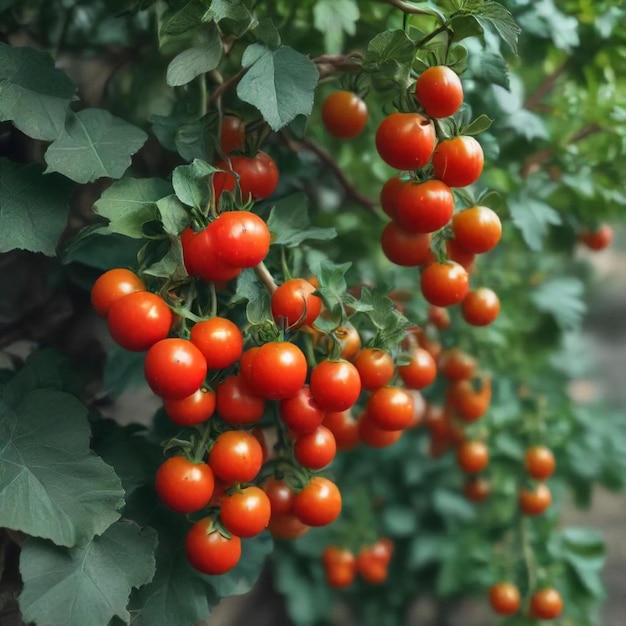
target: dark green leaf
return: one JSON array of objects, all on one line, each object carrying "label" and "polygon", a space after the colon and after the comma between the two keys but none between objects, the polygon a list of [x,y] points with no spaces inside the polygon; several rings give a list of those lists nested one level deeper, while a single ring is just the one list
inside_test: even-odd
[{"label": "dark green leaf", "polygon": [[61,255],[63,264],[78,263],[104,271],[118,267],[134,268],[137,264],[137,255],[144,242],[140,240],[114,234],[103,235],[98,233],[103,229],[101,225],[87,227],[79,232],[70,242]]},{"label": "dark green leaf", "polygon": [[492,120],[486,115],[482,114],[471,122],[471,123],[462,129],[462,134],[467,135],[476,135],[480,134],[484,132],[490,128],[492,124]]},{"label": "dark green leaf", "polygon": [[476,80],[491,84],[499,85],[505,89],[509,89],[510,83],[510,77],[508,67],[505,60],[500,54],[492,52],[483,52],[479,54],[473,54],[469,56],[470,61],[471,73]]},{"label": "dark green leaf", "polygon": [[171,195],[156,201],[157,208],[164,231],[169,235],[176,236],[180,234],[185,227],[189,224],[190,218],[189,214],[183,205],[175,195]]},{"label": "dark green leaf", "polygon": [[561,224],[561,215],[546,203],[524,195],[513,196],[509,200],[509,208],[512,220],[514,224],[520,231],[526,243],[531,250],[538,251],[542,249],[544,239],[548,231],[549,225],[557,225]]},{"label": "dark green leaf", "polygon": [[219,170],[208,163],[199,159],[195,159],[190,165],[185,165],[175,168],[172,175],[172,184],[176,195],[181,202],[186,205],[201,210],[205,209],[209,199],[209,179],[210,175]]},{"label": "dark green leaf", "polygon": [[190,82],[195,78],[214,69],[218,66],[222,56],[222,44],[218,31],[212,31],[213,35],[206,43],[201,46],[196,46],[186,49],[175,57],[170,63],[167,69],[167,83],[171,86],[179,86],[184,85]]},{"label": "dark green leaf", "polygon": [[516,23],[510,12],[501,4],[492,0],[486,0],[481,6],[479,12],[474,13],[474,17],[483,28],[493,28],[499,35],[506,44],[510,47],[514,54],[517,54],[517,45],[518,39],[521,29]]},{"label": "dark green leaf", "polygon": [[469,37],[479,36],[483,34],[483,29],[474,16],[461,14],[452,18],[450,22],[450,26],[453,32],[453,41],[457,41],[457,42]]},{"label": "dark green leaf", "polygon": [[273,22],[268,18],[262,20],[251,30],[257,40],[269,48],[275,50],[281,46],[281,39],[280,34]]},{"label": "dark green leaf", "polygon": [[247,30],[252,20],[252,16],[242,0],[212,0],[210,10],[207,16],[220,23],[220,29],[227,34],[239,37],[243,35]]},{"label": "dark green leaf", "polygon": [[103,390],[106,394],[114,397],[118,397],[125,391],[130,388],[137,387],[141,385],[145,385],[144,366],[145,354],[142,352],[133,352],[125,350],[113,343],[108,352],[104,368]]},{"label": "dark green leaf", "polygon": [[531,294],[531,298],[538,310],[552,315],[560,327],[564,331],[579,327],[586,309],[584,298],[584,285],[579,279],[572,277],[559,277],[542,282]]},{"label": "dark green leaf", "polygon": [[338,53],[342,51],[344,40],[344,33],[350,35],[354,35],[356,31],[356,22],[358,21],[360,14],[357,4],[354,0],[319,0],[315,5],[313,11],[315,28],[324,35],[325,49],[329,53]]},{"label": "dark green leaf", "polygon": [[437,488],[434,493],[433,498],[433,507],[443,518],[451,522],[456,521],[466,522],[476,517],[476,511],[472,504],[467,501],[462,495],[442,488]]},{"label": "dark green leaf", "polygon": [[159,33],[160,37],[169,36],[176,36],[184,34],[200,25],[207,10],[206,3],[202,0],[181,0],[176,2],[174,7],[166,10],[163,16]]},{"label": "dark green leaf", "polygon": [[176,281],[185,279],[188,275],[184,265],[182,247],[179,236],[168,236],[170,244],[168,251],[161,259],[144,269],[145,274],[151,276],[168,279]]},{"label": "dark green leaf", "polygon": [[370,74],[373,82],[381,90],[389,89],[393,91],[400,90],[405,86],[409,77],[416,50],[416,45],[402,29],[390,31],[386,31],[377,35],[369,42],[365,58],[363,62],[363,69]]},{"label": "dark green leaf", "polygon": [[211,119],[207,115],[200,117],[196,115],[178,114],[167,116],[153,115],[150,119],[153,125],[152,130],[162,145],[169,150],[177,151],[187,162],[197,158],[206,161],[211,160],[214,150],[214,144],[211,134],[215,129]]},{"label": "dark green leaf", "polygon": [[405,537],[411,536],[415,531],[417,527],[417,517],[416,512],[409,507],[405,506],[395,506],[391,505],[385,507],[382,512],[382,523],[386,533],[392,536]]}]

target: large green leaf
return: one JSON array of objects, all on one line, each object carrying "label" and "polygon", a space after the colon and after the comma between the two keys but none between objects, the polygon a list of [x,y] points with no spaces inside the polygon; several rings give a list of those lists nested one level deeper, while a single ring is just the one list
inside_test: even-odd
[{"label": "large green leaf", "polygon": [[222,56],[222,44],[220,36],[216,29],[212,29],[210,37],[200,45],[194,46],[185,50],[177,55],[170,63],[167,69],[167,83],[171,86],[181,86],[190,82],[198,76],[214,69],[218,66]]},{"label": "large green leaf", "polygon": [[541,283],[531,294],[531,299],[539,311],[551,314],[561,328],[565,331],[579,327],[586,309],[586,305],[584,301],[584,285],[578,278],[570,277],[559,277]]},{"label": "large green leaf", "polygon": [[165,11],[162,17],[159,35],[163,37],[167,35],[172,36],[178,36],[184,34],[200,25],[204,16],[207,11],[207,3],[202,0],[177,0],[170,3],[170,8]]},{"label": "large green leaf", "polygon": [[68,180],[56,175],[43,177],[43,168],[38,165],[20,165],[0,157],[0,253],[18,248],[53,256],[59,238],[66,226],[70,198],[73,186]]},{"label": "large green leaf", "polygon": [[95,537],[85,545],[68,549],[40,539],[30,538],[25,542],[20,559],[20,569],[24,584],[19,600],[23,618],[28,622],[34,621],[40,626],[98,626],[106,624],[115,616],[127,622],[131,619],[126,607],[132,588],[140,587],[152,579],[155,569],[156,532],[151,529],[142,529],[133,523],[119,522],[109,527],[102,535]]},{"label": "large green leaf", "polygon": [[323,34],[327,52],[334,53],[338,53],[342,51],[344,39],[344,34],[354,35],[356,31],[356,22],[358,21],[360,14],[357,3],[353,0],[319,0],[315,5],[313,11],[315,28]]},{"label": "large green leaf", "polygon": [[59,136],[49,147],[45,155],[47,166],[47,172],[58,172],[79,183],[88,183],[102,177],[120,178],[131,164],[131,156],[141,148],[148,136],[139,128],[101,109],[85,109],[76,114],[71,113],[68,117],[64,128]]},{"label": "large green leaf", "polygon": [[33,138],[48,141],[54,140],[63,130],[70,103],[75,93],[75,86],[63,72],[54,68],[54,60],[50,54],[25,47],[13,47],[0,42],[0,121],[10,120],[23,132]]},{"label": "large green leaf", "polygon": [[205,209],[210,196],[209,189],[209,179],[210,175],[218,170],[213,166],[199,159],[195,159],[190,165],[185,165],[175,168],[172,175],[172,182],[175,194],[182,203],[188,206],[201,210]]},{"label": "large green leaf", "polygon": [[276,131],[285,126],[300,114],[309,115],[312,110],[315,90],[319,76],[316,65],[306,56],[287,46],[282,46],[275,51],[261,44],[252,44],[244,51],[242,64],[248,71],[237,86],[237,94],[240,99],[256,107],[261,113],[272,129]]},{"label": "large green leaf", "polygon": [[479,10],[473,14],[474,17],[483,28],[491,28],[496,31],[501,38],[511,49],[513,53],[517,53],[517,45],[518,39],[521,29],[516,23],[510,12],[501,4],[492,0],[488,0],[482,2]]},{"label": "large green leaf", "polygon": [[537,251],[541,250],[550,225],[557,225],[561,224],[561,217],[559,213],[546,203],[536,199],[528,197],[526,194],[519,194],[510,198],[509,203],[509,208],[513,224],[520,230],[525,242],[531,250]]}]

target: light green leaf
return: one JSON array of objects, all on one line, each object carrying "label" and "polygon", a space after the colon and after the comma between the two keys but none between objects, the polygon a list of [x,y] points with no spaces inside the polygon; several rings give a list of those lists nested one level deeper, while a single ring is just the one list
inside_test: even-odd
[{"label": "light green leaf", "polygon": [[15,249],[24,249],[54,257],[57,241],[66,227],[70,196],[74,187],[69,181],[57,175],[43,177],[43,168],[38,164],[20,165],[0,157],[0,253]]},{"label": "light green leaf", "polygon": [[185,165],[175,168],[172,175],[172,182],[175,194],[182,203],[188,206],[198,209],[204,209],[209,199],[209,179],[210,175],[219,170],[208,163],[199,159],[195,159],[190,165]]},{"label": "light green leaf", "polygon": [[249,10],[241,0],[212,0],[210,10],[205,18],[209,17],[220,24],[220,29],[225,33],[239,37],[243,35],[249,27],[252,20],[252,16]]},{"label": "light green leaf", "polygon": [[521,29],[516,23],[510,12],[501,4],[492,0],[486,0],[481,6],[479,12],[474,13],[473,16],[483,28],[493,28],[499,35],[506,44],[510,47],[514,54],[517,54],[517,45],[518,39]]},{"label": "light green leaf", "polygon": [[68,549],[40,539],[28,538],[23,547],[20,559],[20,570],[25,585],[19,599],[23,618],[28,622],[35,622],[40,626],[96,626],[107,624],[115,615],[127,623],[131,618],[126,608],[131,590],[147,583],[152,579],[155,569],[156,532],[151,529],[142,529],[132,523],[118,522],[109,527],[102,535],[95,537],[83,546]]},{"label": "light green leaf", "polygon": [[156,201],[157,208],[164,231],[168,234],[174,236],[178,236],[189,223],[190,217],[188,212],[183,205],[175,195],[171,195]]},{"label": "light green leaf", "polygon": [[559,326],[563,331],[579,328],[587,308],[584,299],[584,285],[579,279],[572,277],[559,277],[542,282],[531,294],[531,299],[539,311],[552,315]]},{"label": "light green leaf", "polygon": [[217,30],[212,30],[210,39],[201,46],[196,46],[186,49],[175,57],[170,63],[167,69],[167,83],[171,86],[181,86],[190,82],[198,76],[214,69],[218,66],[221,59],[223,50],[221,39]]},{"label": "light green leaf", "polygon": [[461,130],[463,135],[471,135],[471,136],[480,134],[484,132],[490,128],[492,124],[492,120],[486,115],[482,114]]},{"label": "light green leaf", "polygon": [[354,35],[356,31],[356,23],[360,16],[359,8],[354,0],[319,0],[315,5],[313,9],[314,23],[315,28],[324,35],[325,47],[326,51],[330,53],[338,53],[343,50],[344,34]]},{"label": "light green leaf", "polygon": [[66,121],[65,127],[59,136],[49,147],[44,157],[48,166],[46,172],[58,172],[77,182],[84,184],[102,177],[120,178],[131,164],[131,156],[141,148],[148,137],[140,128],[113,116],[107,111],[99,109],[85,109],[76,114],[70,113]]},{"label": "light green leaf", "polygon": [[393,92],[400,90],[406,86],[410,73],[416,50],[416,45],[402,29],[386,31],[377,35],[369,42],[365,58],[363,62],[363,70],[370,74],[375,86],[382,90],[389,90]]},{"label": "light green leaf", "polygon": [[524,194],[511,197],[509,201],[509,209],[513,223],[520,231],[526,243],[531,250],[537,251],[541,250],[550,225],[558,225],[562,222],[560,214],[548,204],[539,200],[531,198]]},{"label": "light green leaf", "polygon": [[475,79],[486,83],[499,85],[505,89],[509,89],[510,83],[510,77],[508,67],[506,62],[500,54],[492,52],[479,52],[481,53],[469,55],[470,68],[471,74]]}]

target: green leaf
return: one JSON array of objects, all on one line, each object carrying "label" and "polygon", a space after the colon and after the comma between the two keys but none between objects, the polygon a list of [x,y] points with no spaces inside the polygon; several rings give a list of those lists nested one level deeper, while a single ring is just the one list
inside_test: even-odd
[{"label": "green leaf", "polygon": [[462,129],[462,134],[467,135],[477,135],[483,133],[491,127],[493,121],[486,115],[482,114],[471,122],[471,123]]},{"label": "green leaf", "polygon": [[377,35],[369,42],[363,64],[363,70],[370,74],[373,82],[377,89],[394,91],[403,89],[406,85],[409,77],[416,50],[416,45],[402,29],[386,31]]},{"label": "green leaf", "polygon": [[144,242],[140,240],[131,238],[116,234],[109,234],[105,235],[99,234],[102,228],[102,224],[95,224],[84,228],[71,240],[61,255],[63,264],[77,263],[104,271],[118,267],[136,268],[137,262],[137,255]]},{"label": "green leaf", "polygon": [[67,626],[85,626],[108,623],[115,615],[126,622],[131,619],[126,607],[132,588],[144,585],[152,579],[155,569],[154,551],[156,547],[156,533],[151,529],[142,529],[132,523],[118,522],[108,528],[102,535],[95,537],[83,546],[70,549],[57,546],[48,541],[28,537],[23,547],[20,559],[20,570],[24,584],[19,600],[23,618],[28,622],[35,622],[41,626],[55,626],[62,623]]},{"label": "green leaf", "polygon": [[520,231],[526,243],[531,250],[538,251],[542,249],[544,239],[548,232],[549,225],[558,225],[562,222],[560,214],[554,209],[546,203],[529,197],[525,194],[519,194],[510,198],[509,203],[509,208],[512,220],[514,224]]},{"label": "green leaf", "polygon": [[272,243],[289,247],[298,247],[304,242],[309,240],[326,241],[336,237],[336,232],[334,228],[327,228],[311,227],[308,215],[307,198],[304,193],[298,193],[280,200],[272,208],[267,223],[268,227],[272,234]]},{"label": "green leaf", "polygon": [[309,115],[312,110],[315,90],[319,76],[316,64],[304,55],[287,46],[282,46],[274,51],[261,44],[252,44],[243,53],[242,66],[249,69],[237,86],[237,94],[240,99],[256,107],[274,131],[278,131],[300,114]]},{"label": "green leaf", "polygon": [[38,51],[28,47],[12,47],[4,43],[0,43],[0,121],[13,121],[16,127],[29,136],[39,140],[53,141],[63,130],[70,103],[74,96],[76,88],[63,71],[55,70],[53,57],[49,53]]},{"label": "green leaf", "polygon": [[586,310],[586,305],[584,299],[584,285],[579,279],[572,277],[559,277],[542,282],[531,294],[531,299],[538,310],[552,315],[561,329],[565,331],[579,328]]},{"label": "green leaf", "polygon": [[164,231],[168,234],[174,236],[178,236],[182,231],[190,222],[190,217],[188,212],[183,205],[175,195],[171,195],[156,201],[157,208]]},{"label": "green leaf", "polygon": [[342,51],[344,42],[344,33],[350,35],[354,35],[356,31],[356,24],[360,16],[359,8],[354,0],[319,0],[315,5],[313,9],[314,23],[315,28],[324,35],[325,49],[329,53],[338,53]]},{"label": "green leaf", "polygon": [[252,15],[248,9],[241,0],[212,0],[210,9],[205,19],[210,18],[220,23],[220,29],[227,34],[237,37],[241,37],[247,30],[252,20]]},{"label": "green leaf", "polygon": [[205,208],[209,200],[209,179],[210,175],[219,170],[213,166],[199,159],[195,159],[190,165],[185,165],[175,168],[172,175],[172,184],[176,195],[181,202],[186,205],[201,210]]},{"label": "green leaf", "polygon": [[105,394],[115,397],[119,396],[127,389],[140,386],[145,384],[144,366],[145,354],[142,352],[133,352],[125,350],[113,343],[108,351],[104,369],[103,390]]},{"label": "green leaf", "polygon": [[479,11],[473,14],[473,16],[483,28],[493,28],[507,45],[509,46],[514,54],[517,54],[517,47],[518,39],[521,29],[516,23],[510,12],[500,3],[490,0],[486,0],[481,6]]},{"label": "green leaf", "polygon": [[417,517],[416,512],[407,506],[389,505],[384,508],[382,512],[382,523],[386,533],[388,533],[392,536],[403,537],[409,537],[417,530]]},{"label": "green leaf", "polygon": [[143,238],[143,224],[159,219],[159,214],[156,202],[172,193],[172,187],[167,181],[155,178],[141,179],[125,178],[116,182],[108,188],[94,205],[93,209],[96,214],[108,219],[109,223],[102,232],[117,233],[133,238]]},{"label": "green leaf", "polygon": [[143,272],[147,275],[159,278],[166,278],[175,281],[184,280],[188,275],[184,265],[182,247],[179,236],[168,235],[170,245],[166,254],[158,261],[147,267]]},{"label": "green leaf", "polygon": [[211,133],[215,131],[214,124],[208,115],[203,116],[180,114],[174,114],[170,116],[153,115],[150,119],[153,125],[152,130],[162,145],[169,150],[176,151],[188,162],[194,159],[211,160],[214,150],[214,144]]},{"label": "green leaf", "polygon": [[570,53],[581,44],[578,32],[579,22],[576,16],[565,14],[557,8],[553,0],[538,0],[532,4],[531,10],[521,14],[519,18],[519,22],[522,29],[539,37],[550,39],[556,47]]},{"label": "green leaf", "polygon": [[190,82],[198,76],[214,69],[219,65],[223,51],[221,39],[216,29],[211,31],[211,37],[202,45],[189,48],[177,55],[170,63],[167,69],[167,83],[171,86],[181,86]]},{"label": "green leaf", "polygon": [[58,172],[79,183],[85,184],[102,177],[120,178],[131,164],[131,156],[141,148],[148,136],[139,128],[101,109],[85,109],[76,114],[70,112],[63,130],[58,137],[49,147],[44,157],[48,166],[46,172]]},{"label": "green leaf", "polygon": [[266,18],[260,21],[252,30],[252,33],[259,42],[266,45],[270,49],[275,50],[279,48],[281,44],[281,39],[279,31],[271,20]]},{"label": "green leaf", "polygon": [[43,168],[38,164],[20,165],[0,157],[0,253],[15,249],[24,249],[54,257],[57,243],[66,226],[70,198],[73,188],[71,183],[59,176],[43,176]]},{"label": "green leaf", "polygon": [[18,399],[8,403],[7,394],[0,402],[0,440],[4,443],[0,455],[0,496],[4,505],[0,508],[0,525],[34,536],[50,539],[56,544],[70,547],[90,540],[94,535],[102,532],[119,518],[118,508],[122,505],[123,491],[119,480],[111,468],[89,449],[90,430],[86,417],[87,409],[74,397],[66,393],[45,389],[36,389]]},{"label": "green leaf", "polygon": [[170,4],[175,5],[164,12],[159,33],[159,37],[182,35],[195,28],[200,25],[207,11],[207,7],[204,0],[178,0]]},{"label": "green leaf", "polygon": [[491,84],[499,85],[505,89],[509,89],[510,85],[510,76],[507,64],[504,58],[500,54],[493,52],[480,52],[482,53],[469,55],[471,74],[476,80]]},{"label": "green leaf", "polygon": [[453,32],[452,40],[458,42],[469,37],[481,36],[484,32],[482,27],[473,15],[460,14],[453,17],[450,22],[450,26]]},{"label": "green leaf", "polygon": [[461,522],[466,522],[475,519],[476,515],[476,509],[461,495],[443,488],[437,488],[433,495],[433,507],[442,517],[448,521],[457,520]]}]

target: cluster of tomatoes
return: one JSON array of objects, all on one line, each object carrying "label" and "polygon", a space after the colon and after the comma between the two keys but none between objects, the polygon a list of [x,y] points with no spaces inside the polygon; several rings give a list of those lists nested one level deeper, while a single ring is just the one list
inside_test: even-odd
[{"label": "cluster of tomatoes", "polygon": [[[534,592],[530,599],[529,616],[534,619],[545,620],[551,620],[559,617],[563,608],[563,601],[558,591],[551,587],[544,587]],[[509,582],[498,582],[489,589],[489,601],[495,613],[502,616],[510,616],[515,614],[520,610],[521,602],[521,595],[517,586]]]}]

